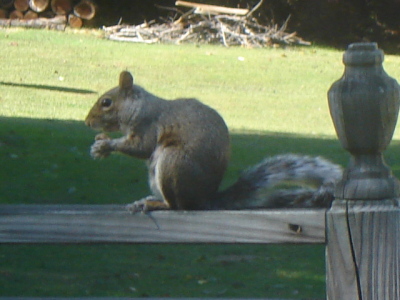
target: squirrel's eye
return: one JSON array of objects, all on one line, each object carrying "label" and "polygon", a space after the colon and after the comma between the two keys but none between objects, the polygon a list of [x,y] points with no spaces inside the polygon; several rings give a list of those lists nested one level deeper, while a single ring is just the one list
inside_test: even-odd
[{"label": "squirrel's eye", "polygon": [[113,102],[112,99],[108,98],[104,98],[103,100],[102,98],[101,105],[103,108],[107,108],[111,106]]}]

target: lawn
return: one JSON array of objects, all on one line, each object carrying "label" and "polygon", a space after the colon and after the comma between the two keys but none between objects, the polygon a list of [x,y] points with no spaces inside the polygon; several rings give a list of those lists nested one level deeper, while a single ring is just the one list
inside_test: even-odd
[{"label": "lawn", "polygon": [[[347,163],[348,155],[338,144],[329,114],[326,96],[329,86],[343,74],[342,51],[320,47],[263,49],[226,48],[219,46],[191,45],[149,45],[121,43],[104,40],[98,31],[74,31],[60,32],[40,30],[0,29],[1,60],[0,91],[0,200],[2,204],[26,203],[33,204],[124,204],[148,195],[146,168],[144,162],[116,154],[102,161],[93,161],[88,154],[95,132],[84,126],[83,119],[98,95],[116,85],[120,71],[127,69],[135,75],[135,82],[163,98],[196,97],[218,110],[227,122],[232,138],[232,158],[223,186],[233,182],[241,170],[267,156],[288,152],[322,155],[342,165]],[[324,246],[194,245],[0,245],[0,296],[62,296],[189,297],[252,297],[325,298]],[[385,155],[396,175],[400,176],[399,131]],[[400,78],[400,57],[386,56],[385,68],[392,77]]]}]

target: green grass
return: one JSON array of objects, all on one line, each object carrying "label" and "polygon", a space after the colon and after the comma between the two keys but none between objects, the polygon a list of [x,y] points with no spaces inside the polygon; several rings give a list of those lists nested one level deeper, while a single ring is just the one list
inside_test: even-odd
[{"label": "green grass", "polygon": [[[136,82],[163,98],[196,97],[218,110],[227,122],[232,134],[232,160],[222,186],[232,183],[242,169],[266,156],[288,152],[322,155],[344,165],[349,157],[340,146],[335,136],[327,105],[326,93],[330,85],[342,75],[341,51],[317,47],[278,49],[251,49],[196,45],[147,45],[112,42],[102,39],[99,32],[70,31],[62,32],[13,29],[1,29],[0,34],[1,57],[0,62],[0,203],[59,204],[124,204],[145,196],[148,192],[145,163],[118,154],[101,161],[93,161],[87,154],[95,133],[84,126],[83,119],[98,95],[116,85],[120,71],[127,69],[134,73]],[[324,246],[194,245],[69,245],[0,245],[0,296],[93,296],[254,297],[325,298]],[[396,175],[400,175],[399,132],[385,155]],[[386,56],[385,68],[391,76],[400,78],[400,57]]]},{"label": "green grass", "polygon": [[[2,296],[17,295],[67,296],[71,297],[86,296],[119,296],[142,297],[151,296],[165,297],[169,296],[188,297],[265,297],[269,295],[276,297],[309,297],[322,296],[324,292],[324,277],[320,263],[309,262],[320,260],[324,254],[323,247],[295,246],[275,246],[263,247],[251,245],[247,246],[228,245],[223,247],[212,245],[159,245],[137,245],[133,246],[111,245],[83,246],[39,246],[8,246],[1,249],[1,260],[8,260],[0,265],[0,290]],[[288,261],[288,257],[299,261],[292,265]],[[30,259],[20,259],[27,255]]]}]

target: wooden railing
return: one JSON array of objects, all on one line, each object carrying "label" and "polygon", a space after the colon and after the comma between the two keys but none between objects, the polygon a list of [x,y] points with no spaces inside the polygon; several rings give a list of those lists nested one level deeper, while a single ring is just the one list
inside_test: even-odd
[{"label": "wooden railing", "polygon": [[329,103],[336,130],[343,145],[352,155],[350,163],[336,189],[334,202],[329,210],[308,210],[214,211],[189,212],[167,211],[131,215],[122,206],[102,205],[98,206],[72,205],[0,205],[0,243],[141,243],[145,242],[158,243],[316,243],[326,244],[327,300],[400,300],[400,190],[398,182],[384,163],[382,153],[390,142],[396,124],[400,101],[400,88],[395,80],[387,76],[382,67],[383,53],[373,44],[352,44],[344,55],[345,75],[333,85],[329,92]]},{"label": "wooden railing", "polygon": [[132,215],[123,206],[103,205],[8,205],[0,205],[0,242],[5,243],[95,243],[103,242],[130,243],[266,243],[325,243],[325,210],[303,210],[243,211],[205,211],[185,212],[163,211]]}]

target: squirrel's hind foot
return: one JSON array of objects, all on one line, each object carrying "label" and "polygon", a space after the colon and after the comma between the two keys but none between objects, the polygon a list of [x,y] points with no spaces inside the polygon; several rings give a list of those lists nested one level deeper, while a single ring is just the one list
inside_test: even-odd
[{"label": "squirrel's hind foot", "polygon": [[145,213],[150,211],[159,210],[166,210],[170,209],[169,205],[167,202],[158,199],[153,196],[148,196],[144,198],[127,205],[126,207],[129,212],[134,213],[142,212]]}]

